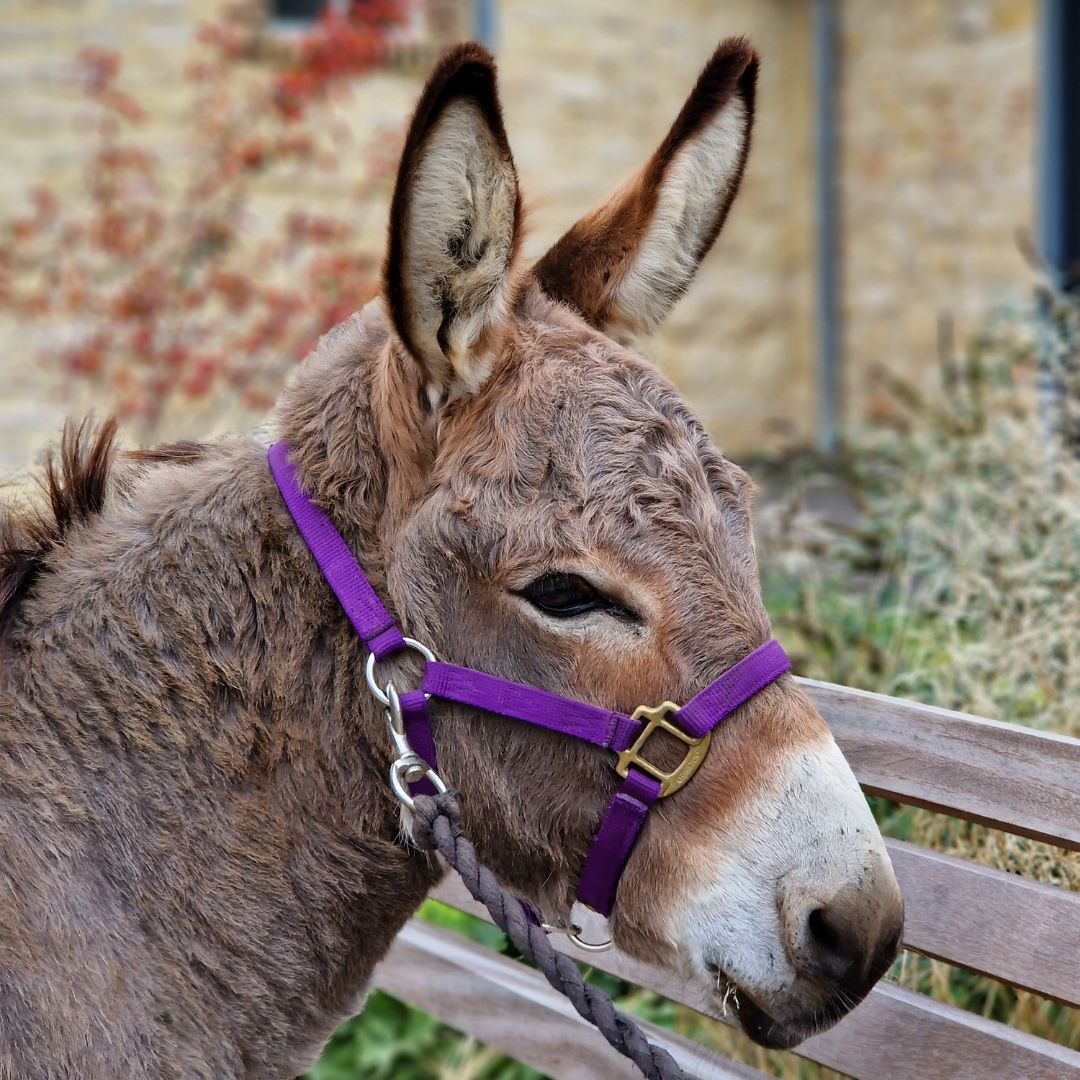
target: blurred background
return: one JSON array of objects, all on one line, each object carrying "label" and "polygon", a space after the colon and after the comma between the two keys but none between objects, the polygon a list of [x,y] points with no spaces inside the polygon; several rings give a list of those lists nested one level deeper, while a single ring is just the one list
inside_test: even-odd
[{"label": "blurred background", "polygon": [[331,320],[363,303],[374,287],[393,163],[408,112],[432,58],[449,42],[478,36],[498,51],[508,124],[530,211],[530,253],[538,253],[639,163],[663,135],[710,50],[727,34],[749,35],[764,57],[752,161],[719,247],[650,350],[685,391],[725,450],[734,454],[834,446],[839,426],[890,410],[883,370],[926,387],[993,308],[1031,292],[1032,274],[1026,251],[1036,223],[1038,92],[1041,67],[1037,4],[1020,0],[675,0],[658,6],[605,0],[375,0],[332,4],[320,21],[324,0],[254,0],[235,8],[219,0],[5,0],[0,38],[0,193],[6,225],[0,269],[3,390],[0,470],[23,464],[67,411],[87,405],[118,410],[139,438],[236,426],[263,410],[284,370]]},{"label": "blurred background", "polygon": [[[763,58],[753,150],[738,202],[694,286],[657,337],[642,346],[681,387],[722,449],[748,466],[763,488],[757,519],[766,603],[802,674],[1076,735],[1080,733],[1080,567],[1078,312],[1072,289],[1080,246],[1080,76],[1080,5],[1063,0],[544,0],[248,0],[2,0],[0,29],[0,482],[15,494],[68,413],[118,414],[127,442],[207,436],[260,423],[286,374],[325,330],[363,304],[376,291],[390,186],[408,114],[431,62],[448,43],[478,37],[498,53],[508,130],[530,210],[526,253],[536,256],[652,151],[717,41],[731,33],[750,36]],[[507,1078],[538,1076],[386,997],[375,994],[364,1015],[335,1036],[312,1078]],[[1058,849],[876,799],[884,831],[1066,888],[1080,888],[1077,858]],[[1080,1023],[1072,1009],[908,953],[890,976],[906,986],[1080,1049]],[[636,991],[626,1004],[785,1077],[829,1075],[788,1055],[766,1055],[726,1029]],[[478,937],[498,933],[430,904],[424,914]]]}]

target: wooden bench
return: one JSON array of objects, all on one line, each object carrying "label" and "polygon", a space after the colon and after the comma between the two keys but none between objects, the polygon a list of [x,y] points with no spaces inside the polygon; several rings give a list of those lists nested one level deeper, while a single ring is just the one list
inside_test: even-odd
[{"label": "wooden bench", "polygon": [[[1076,851],[1080,849],[1080,740],[810,680],[800,680],[833,730],[865,791]],[[904,947],[1076,1007],[1080,1005],[1080,895],[907,843],[887,841],[906,902]],[[415,918],[407,925],[375,976],[380,988],[559,1080],[639,1077],[535,970]],[[883,982],[837,1027],[802,1044],[793,1053],[853,1077],[869,1080],[1080,1080],[1080,1052]],[[616,952],[587,956],[559,937],[559,947],[575,958],[723,1021],[717,1008],[706,1006],[680,982]],[[670,1049],[685,1068],[705,1080],[762,1077],[762,1073],[648,1024],[649,1035]],[[437,889],[434,898],[481,917],[486,916],[454,878]]]}]

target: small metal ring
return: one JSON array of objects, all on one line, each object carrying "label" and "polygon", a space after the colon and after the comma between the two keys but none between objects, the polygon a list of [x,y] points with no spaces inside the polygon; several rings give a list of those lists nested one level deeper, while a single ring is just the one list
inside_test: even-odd
[{"label": "small metal ring", "polygon": [[609,939],[602,943],[590,943],[583,941],[577,932],[569,931],[567,934],[568,940],[574,944],[578,949],[588,953],[598,953],[610,950],[613,946],[613,940]]},{"label": "small metal ring", "polygon": [[[375,682],[375,666],[377,659],[374,653],[369,653],[365,666],[365,676],[369,690],[382,705],[389,706],[390,701],[386,691]],[[406,648],[419,653],[427,662],[434,662],[436,658],[429,648],[417,640],[407,637],[403,639]]]},{"label": "small metal ring", "polygon": [[[568,939],[577,947],[586,953],[598,953],[606,951],[613,946],[608,918],[595,910],[589,905],[578,899],[572,905],[569,918]],[[594,941],[585,940],[582,935],[588,931]],[[594,939],[603,937],[600,941]]]},{"label": "small metal ring", "polygon": [[547,933],[563,935],[578,948],[585,952],[596,953],[607,951],[613,947],[613,940],[609,938],[603,942],[597,943],[587,942],[580,936],[583,932],[583,927],[572,923],[568,926],[546,923],[541,923],[541,929]]},{"label": "small metal ring", "polygon": [[[407,783],[415,783],[424,778],[428,779],[440,794],[445,793],[447,789],[445,782],[420,756],[414,753],[407,757],[399,758],[393,762],[390,772],[391,787],[396,798],[410,811],[415,810],[415,803],[407,788]],[[414,773],[411,781],[405,779],[405,772],[418,769],[422,771],[418,774]]]}]

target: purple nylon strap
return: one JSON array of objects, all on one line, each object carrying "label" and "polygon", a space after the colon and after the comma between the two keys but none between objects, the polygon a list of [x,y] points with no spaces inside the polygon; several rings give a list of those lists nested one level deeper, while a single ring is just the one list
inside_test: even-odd
[{"label": "purple nylon strap", "polygon": [[[428,662],[420,689],[399,696],[408,744],[434,769],[436,765],[435,747],[427,711],[427,696],[445,699],[538,726],[617,752],[630,747],[643,725],[626,715],[453,664]],[[369,583],[360,566],[329,519],[301,490],[285,444],[279,441],[267,452],[270,468],[285,503],[316,562],[365,645],[379,660],[405,647],[404,638]],[[606,917],[611,912],[620,877],[650,809],[659,796],[660,782],[631,765],[607,808],[591,844],[579,882],[578,899]],[[789,670],[790,663],[779,643],[772,639],[751,652],[669,718],[690,736],[701,738],[757,692]],[[434,795],[434,788],[426,778],[411,787],[414,792]]]},{"label": "purple nylon strap", "polygon": [[[406,737],[411,747],[428,765],[432,770],[437,770],[436,750],[427,710],[427,697],[421,689],[401,694],[399,698]],[[409,785],[410,793],[434,796],[438,791],[426,776],[415,783]]]},{"label": "purple nylon strap", "polygon": [[[631,766],[626,777],[610,801],[586,857],[578,888],[578,899],[604,916],[610,916],[618,884],[630,854],[645,823],[648,811],[659,794],[660,782]],[[699,738],[711,731],[740,705],[791,668],[791,663],[778,642],[771,640],[760,646],[730,668],[669,718],[689,735]]]},{"label": "purple nylon strap", "polygon": [[766,642],[735,664],[670,717],[671,721],[689,735],[700,737],[713,730],[718,723],[751,697],[790,669],[791,663],[780,644],[774,639]]},{"label": "purple nylon strap", "polygon": [[619,880],[651,807],[659,796],[660,782],[632,767],[607,806],[599,828],[592,841],[580,876],[577,893],[578,899],[606,917],[612,909]]},{"label": "purple nylon strap", "polygon": [[[285,442],[276,442],[268,451],[269,466],[287,508],[320,569],[360,638],[378,660],[405,648],[404,637],[375,593],[357,561],[326,514],[313,504],[300,486]],[[427,714],[427,698],[421,691],[401,694],[400,701],[406,736],[414,750],[434,769],[436,762],[434,743]],[[426,777],[408,787],[413,794],[436,795],[435,786]]]},{"label": "purple nylon strap", "polygon": [[620,751],[631,745],[642,725],[625,715],[470,669],[446,663],[430,662],[425,667],[422,689],[430,695],[481,709],[560,733],[608,749]]},{"label": "purple nylon strap", "polygon": [[405,647],[403,636],[375,593],[355,558],[326,514],[312,503],[302,490],[296,478],[295,470],[288,458],[288,446],[283,442],[276,442],[268,451],[269,466],[285,503],[301,535],[360,638],[379,660]]}]

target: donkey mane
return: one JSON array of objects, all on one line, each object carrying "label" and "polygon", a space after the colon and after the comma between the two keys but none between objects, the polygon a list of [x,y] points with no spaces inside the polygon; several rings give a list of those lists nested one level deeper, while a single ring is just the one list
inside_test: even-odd
[{"label": "donkey mane", "polygon": [[102,510],[116,451],[117,421],[112,417],[95,428],[89,417],[77,425],[70,420],[65,423],[59,447],[48,452],[38,483],[45,496],[45,506],[0,506],[0,641],[2,645],[19,604],[45,567],[50,554],[60,546],[73,528],[97,516]]},{"label": "donkey mane", "polygon": [[48,450],[37,484],[43,494],[43,504],[0,504],[0,647],[3,646],[20,602],[28,595],[36,579],[46,570],[50,555],[59,548],[74,528],[90,521],[102,512],[118,456],[139,464],[183,464],[200,460],[206,453],[205,445],[190,440],[122,452],[117,446],[118,422],[113,416],[96,426],[90,416],[77,423],[70,418],[65,422],[58,446]]}]

